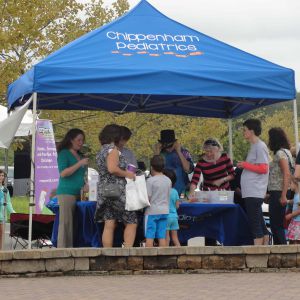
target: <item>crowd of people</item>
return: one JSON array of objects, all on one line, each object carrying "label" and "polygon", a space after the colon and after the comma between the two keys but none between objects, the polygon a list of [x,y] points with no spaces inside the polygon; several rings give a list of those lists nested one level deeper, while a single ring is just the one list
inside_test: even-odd
[{"label": "crowd of people", "polygon": [[[295,160],[291,153],[289,141],[283,129],[275,127],[269,130],[268,147],[259,137],[262,131],[260,119],[248,119],[243,124],[243,136],[251,145],[245,161],[238,162],[235,169],[230,158],[216,138],[209,138],[202,144],[202,152],[195,165],[188,150],[182,146],[171,129],[161,130],[158,142],[154,148],[154,154],[150,161],[151,175],[146,181],[147,192],[151,206],[144,209],[144,232],[146,248],[154,245],[167,246],[171,243],[176,246],[180,246],[178,235],[179,228],[177,211],[181,195],[186,196],[193,195],[203,177],[200,188],[206,191],[213,190],[235,190],[235,200],[246,212],[255,246],[269,244],[269,232],[266,226],[262,210],[263,201],[269,203],[270,225],[274,244],[300,243],[300,214],[298,184],[300,176],[300,153]],[[136,174],[131,167],[138,168],[138,163],[133,152],[125,146],[133,134],[128,127],[111,124],[104,127],[99,134],[100,149],[96,156],[96,162],[99,174],[96,210],[94,218],[95,222],[103,223],[103,232],[100,238],[103,247],[113,247],[115,228],[120,223],[124,224],[123,247],[132,247],[135,241],[140,211],[129,211],[125,210],[126,196],[126,184],[128,179],[135,180]],[[82,154],[82,148],[85,141],[85,132],[75,128],[68,131],[58,148],[58,167],[60,175],[58,187],[56,192],[60,208],[58,239],[57,246],[60,248],[73,247],[76,228],[76,202],[80,197],[80,192],[88,190],[86,176],[89,159]],[[8,194],[3,192],[5,173],[0,170],[0,203],[4,198],[5,193],[8,212],[14,212]],[[273,158],[269,155],[269,150],[273,153]],[[190,181],[188,175],[194,173]],[[3,217],[0,210],[0,222]],[[0,229],[0,243],[2,238]],[[208,241],[214,244],[213,240]]]},{"label": "crowd of people", "polygon": [[[224,152],[221,143],[215,138],[209,138],[202,145],[202,152],[195,166],[191,155],[187,149],[183,147],[175,136],[174,130],[169,129],[160,131],[160,137],[154,148],[154,155],[150,161],[151,175],[147,180],[147,192],[151,206],[144,210],[144,235],[146,239],[146,247],[152,247],[156,242],[160,246],[168,246],[171,240],[173,245],[180,246],[177,232],[179,229],[177,211],[180,195],[192,195],[199,184],[202,175],[203,181],[200,188],[204,190],[235,190],[235,202],[240,204],[247,214],[254,244],[259,245],[269,244],[269,232],[266,226],[262,210],[262,202],[269,202],[270,222],[274,244],[287,244],[287,239],[292,243],[297,243],[300,239],[300,214],[297,178],[300,178],[300,156],[298,159],[299,168],[295,163],[290,150],[290,144],[284,130],[280,128],[270,128],[268,146],[259,137],[262,131],[260,119],[248,119],[243,124],[243,131],[244,137],[251,145],[245,161],[238,162],[235,169],[229,155]],[[130,247],[134,245],[139,217],[137,211],[129,211],[125,210],[126,196],[126,179],[135,179],[136,175],[128,166],[133,165],[137,167],[138,163],[132,151],[126,147],[132,133],[127,127],[113,124],[104,127],[98,136],[101,147],[96,157],[99,175],[95,221],[104,224],[101,240],[102,247],[112,247],[113,243],[115,230],[118,223],[124,224],[123,247]],[[88,160],[82,156],[80,151],[84,141],[84,133],[78,129],[72,129],[67,134],[59,149],[58,160],[60,175],[58,190],[58,195],[61,211],[58,240],[58,247],[71,247],[73,231],[69,228],[74,226],[75,201],[78,197],[80,189],[85,186],[84,175]],[[114,197],[110,197],[105,193],[109,186],[113,186]],[[290,213],[286,213],[287,205],[293,208]],[[190,182],[188,174],[194,173]],[[269,149],[273,154],[273,159],[270,158]],[[289,222],[287,233],[285,226]],[[207,243],[214,242],[208,239]]]}]

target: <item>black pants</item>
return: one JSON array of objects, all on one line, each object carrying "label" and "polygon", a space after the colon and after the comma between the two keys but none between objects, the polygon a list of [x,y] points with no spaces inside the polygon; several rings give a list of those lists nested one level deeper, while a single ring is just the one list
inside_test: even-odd
[{"label": "black pants", "polygon": [[281,191],[271,191],[269,192],[270,196],[269,207],[270,219],[270,223],[271,229],[273,236],[273,241],[275,245],[283,244],[287,244],[286,238],[285,235],[285,230],[283,224],[285,216],[285,213],[286,207],[281,205],[280,200],[281,195]]},{"label": "black pants", "polygon": [[249,197],[248,198],[244,198],[246,207],[246,211],[248,218],[253,237],[253,239],[262,238],[266,235],[270,234],[269,233],[266,227],[265,222],[263,217],[262,208],[263,199],[261,198]]}]

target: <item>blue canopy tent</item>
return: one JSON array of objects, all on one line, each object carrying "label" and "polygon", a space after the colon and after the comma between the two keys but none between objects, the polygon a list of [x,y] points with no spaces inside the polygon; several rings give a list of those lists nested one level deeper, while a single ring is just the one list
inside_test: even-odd
[{"label": "blue canopy tent", "polygon": [[146,1],[142,0],[139,4],[122,17],[75,40],[47,57],[9,86],[8,91],[8,105],[11,110],[33,96],[33,113],[38,109],[85,110],[105,110],[119,113],[130,112],[169,114],[222,118],[231,119],[250,110],[280,102],[295,99],[296,91],[293,71],[252,55],[214,39],[168,18],[157,10]]},{"label": "blue canopy tent", "polygon": [[256,108],[295,98],[294,71],[269,62],[209,37],[166,17],[146,1],[141,1],[136,7],[117,20],[91,32],[74,41],[47,57],[9,86],[8,93],[8,102],[10,109],[19,104],[18,100],[27,98],[35,91],[38,95],[38,109],[57,109],[104,110],[118,112],[142,112],[223,118],[231,118]]}]

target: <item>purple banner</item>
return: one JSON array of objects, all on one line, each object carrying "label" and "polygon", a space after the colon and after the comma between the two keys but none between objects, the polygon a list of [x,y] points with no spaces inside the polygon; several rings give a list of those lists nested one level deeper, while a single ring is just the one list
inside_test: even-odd
[{"label": "purple banner", "polygon": [[46,206],[50,198],[52,191],[57,188],[59,177],[59,173],[57,163],[57,154],[52,123],[50,120],[37,120],[36,133],[35,160],[35,213],[40,214],[47,214],[51,212]]}]

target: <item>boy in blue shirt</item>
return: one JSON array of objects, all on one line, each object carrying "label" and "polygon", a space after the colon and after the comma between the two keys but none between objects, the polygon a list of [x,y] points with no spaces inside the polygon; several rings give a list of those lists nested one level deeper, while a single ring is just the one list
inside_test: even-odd
[{"label": "boy in blue shirt", "polygon": [[163,156],[158,155],[154,155],[150,162],[151,166],[151,173],[152,177],[147,180],[147,191],[149,199],[151,206],[146,209],[145,214],[145,227],[146,247],[153,247],[153,242],[156,237],[159,243],[159,247],[163,247],[167,246],[166,239],[166,233],[167,219],[169,211],[169,201],[171,186],[171,180],[166,176],[162,172],[164,168],[165,164]]},{"label": "boy in blue shirt", "polygon": [[167,236],[166,234],[167,245],[169,245],[170,241],[170,236],[174,246],[181,246],[178,237],[177,231],[179,230],[178,217],[177,210],[179,206],[180,197],[177,191],[174,187],[176,182],[176,174],[173,170],[169,169],[165,169],[163,172],[171,181],[172,182],[172,186],[170,194],[169,208],[169,212],[167,220]]}]

